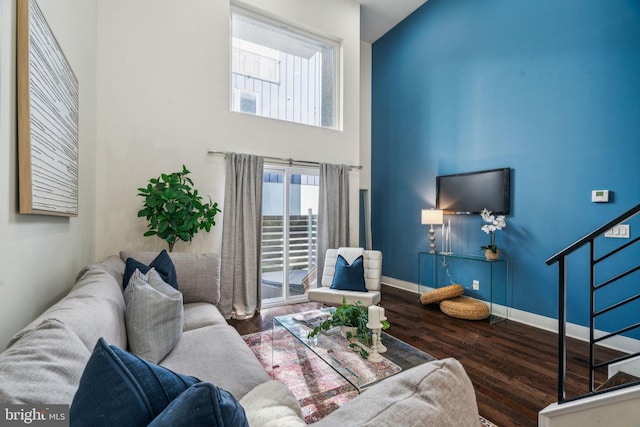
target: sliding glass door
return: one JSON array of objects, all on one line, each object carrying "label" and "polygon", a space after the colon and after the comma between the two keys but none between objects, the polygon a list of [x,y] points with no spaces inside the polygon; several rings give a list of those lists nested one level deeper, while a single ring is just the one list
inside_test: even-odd
[{"label": "sliding glass door", "polygon": [[318,188],[319,178],[317,169],[299,168],[282,168],[265,166],[263,189],[262,268],[262,307],[305,300],[307,290],[316,284],[317,217],[318,209]]}]

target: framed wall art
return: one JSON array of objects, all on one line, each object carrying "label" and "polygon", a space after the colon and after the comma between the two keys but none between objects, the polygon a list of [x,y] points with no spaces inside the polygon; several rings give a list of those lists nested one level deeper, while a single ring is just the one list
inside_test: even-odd
[{"label": "framed wall art", "polygon": [[20,213],[66,216],[78,216],[79,151],[78,142],[79,86],[78,81],[35,0],[17,0],[17,36],[18,132],[19,186]]}]

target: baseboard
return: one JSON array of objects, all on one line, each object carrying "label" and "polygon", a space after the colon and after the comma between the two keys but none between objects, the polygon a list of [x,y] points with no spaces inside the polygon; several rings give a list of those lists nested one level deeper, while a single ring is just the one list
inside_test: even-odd
[{"label": "baseboard", "polygon": [[418,286],[420,285],[414,283],[393,278],[385,276],[381,276],[381,282],[386,285],[397,288],[409,291],[418,294]]},{"label": "baseboard", "polygon": [[[558,323],[557,319],[551,318],[512,308],[510,308],[508,319],[556,333],[558,332]],[[617,336],[608,339],[600,343],[602,346],[626,353],[634,353],[640,351],[640,341],[632,338]],[[589,328],[581,325],[566,323],[567,336],[587,342],[589,341]],[[595,333],[596,338],[608,334],[603,331],[596,330]]]},{"label": "baseboard", "polygon": [[[556,333],[558,332],[558,323],[557,319],[552,318],[517,309],[500,306],[497,306],[497,312],[502,316],[505,312],[507,319],[528,325],[534,327]],[[634,353],[640,351],[640,340],[624,337],[613,337],[600,344],[606,347],[626,353]],[[385,276],[382,276],[382,283],[389,286],[409,291],[418,294],[419,285],[415,283],[400,280]],[[584,341],[589,341],[589,328],[578,324],[567,323],[566,328],[567,332],[567,336]],[[605,335],[606,333],[602,331],[596,331],[596,337]],[[422,286],[423,289],[430,289],[430,288]]]}]

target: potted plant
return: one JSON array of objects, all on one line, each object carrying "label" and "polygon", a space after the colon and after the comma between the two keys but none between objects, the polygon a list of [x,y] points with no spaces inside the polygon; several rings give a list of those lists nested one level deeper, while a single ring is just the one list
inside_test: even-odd
[{"label": "potted plant", "polygon": [[506,225],[506,218],[504,215],[494,216],[491,211],[484,208],[480,215],[485,223],[480,229],[489,235],[489,245],[481,246],[481,249],[485,251],[485,256],[487,260],[496,260],[499,256],[499,250],[496,244],[496,239],[497,231],[507,226]]},{"label": "potted plant", "polygon": [[187,176],[190,172],[183,164],[182,171],[169,174],[163,174],[157,178],[151,178],[147,186],[143,188],[138,188],[138,196],[144,197],[143,209],[138,212],[138,217],[145,217],[148,221],[148,229],[143,236],[157,235],[168,243],[170,252],[172,252],[175,242],[179,239],[189,243],[198,231],[203,229],[209,232],[211,227],[215,225],[215,215],[220,211],[216,203],[212,203],[209,197],[209,203],[202,203],[202,198],[194,187],[193,181]]},{"label": "potted plant", "polygon": [[[308,333],[308,339],[317,335],[322,331],[327,331],[333,327],[340,326],[341,328],[346,327],[355,328],[352,330],[347,330],[345,334],[346,338],[351,342],[350,347],[354,348],[358,345],[353,340],[358,340],[365,343],[368,347],[370,344],[370,332],[367,327],[368,317],[368,309],[359,301],[354,304],[347,304],[344,296],[343,302],[333,313],[331,317],[327,319]],[[383,330],[388,329],[390,325],[387,320],[381,321]],[[360,352],[361,356],[366,359],[369,353],[361,347]]]}]

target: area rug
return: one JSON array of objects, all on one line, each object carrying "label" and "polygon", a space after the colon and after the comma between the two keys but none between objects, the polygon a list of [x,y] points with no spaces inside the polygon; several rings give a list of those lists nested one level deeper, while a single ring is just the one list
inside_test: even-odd
[{"label": "area rug", "polygon": [[[296,339],[292,336],[288,339],[282,340],[276,349],[276,359],[280,365],[275,369],[272,368],[273,358],[271,330],[246,335],[242,337],[271,377],[284,383],[289,387],[300,404],[306,423],[310,424],[319,420],[358,395],[353,386],[308,349],[296,344]],[[496,427],[496,425],[481,417],[479,426]]]}]

